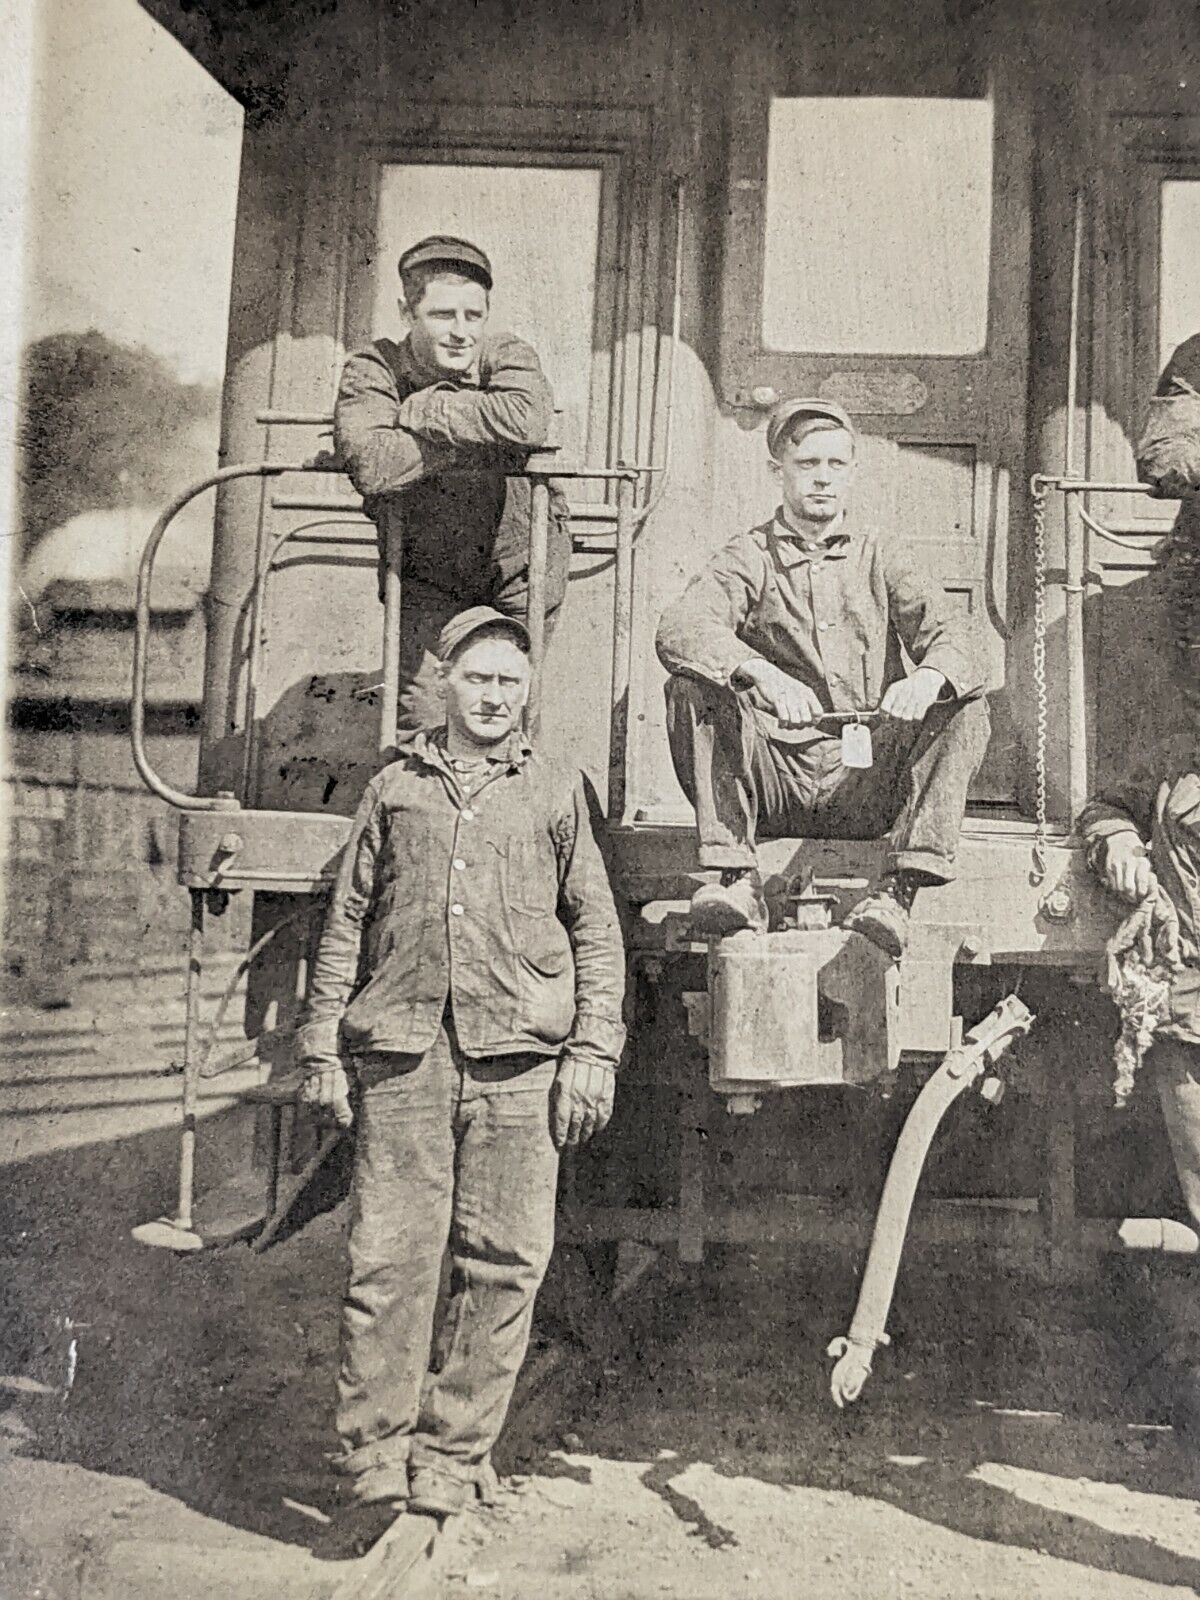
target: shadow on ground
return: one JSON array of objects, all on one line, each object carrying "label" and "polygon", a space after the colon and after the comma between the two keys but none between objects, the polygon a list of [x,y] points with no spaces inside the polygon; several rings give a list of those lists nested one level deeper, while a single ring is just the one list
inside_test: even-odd
[{"label": "shadow on ground", "polygon": [[[829,1402],[824,1344],[847,1325],[854,1298],[853,1262],[828,1255],[755,1251],[717,1259],[700,1282],[669,1285],[653,1273],[639,1288],[628,1337],[597,1357],[577,1353],[567,1368],[580,1386],[514,1418],[497,1463],[501,1469],[580,1474],[560,1458],[563,1426],[579,1431],[590,1454],[647,1464],[643,1478],[694,1536],[719,1550],[736,1538],[678,1485],[691,1462],[723,1475],[858,1494],[978,1539],[1026,1547],[1094,1568],[1164,1584],[1200,1587],[1200,1563],[1145,1539],[1039,1506],[977,1475],[982,1461],[1175,1496],[1195,1492],[1169,1435],[1130,1432],[1126,1423],[1163,1420],[1151,1379],[1163,1341],[1137,1271],[1112,1265],[1084,1289],[1049,1288],[998,1275],[987,1257],[906,1266],[892,1326],[894,1338],[857,1409],[838,1415]],[[309,1544],[318,1512],[332,1503],[327,1472],[345,1208],[261,1258],[244,1248],[180,1258],[134,1245],[128,1228],[163,1210],[174,1180],[175,1138],[160,1134],[33,1160],[0,1173],[0,1317],[11,1472],[24,1461],[71,1463],[107,1477],[133,1479],[220,1523],[296,1546]],[[989,1406],[1064,1413],[1000,1426]],[[557,1326],[548,1304],[541,1327]]]},{"label": "shadow on ground", "polygon": [[[1166,1430],[1157,1430],[1167,1413],[1162,1386],[1164,1339],[1143,1269],[1108,1262],[1088,1285],[1050,1287],[997,1273],[987,1257],[956,1260],[947,1275],[926,1262],[907,1265],[891,1323],[893,1349],[881,1353],[859,1406],[839,1414],[830,1401],[825,1343],[847,1326],[856,1288],[850,1262],[818,1253],[800,1265],[777,1250],[726,1256],[701,1279],[651,1299],[639,1309],[632,1341],[608,1360],[568,1422],[585,1456],[649,1464],[640,1477],[695,1538],[717,1551],[737,1544],[737,1536],[679,1487],[693,1465],[728,1477],[863,1496],[974,1539],[1008,1545],[1142,1581],[1200,1591],[1200,1562],[1133,1533],[1118,1533],[1077,1513],[1050,1509],[979,1475],[982,1467],[1096,1483],[1192,1501],[1200,1484],[1200,1461]],[[563,1421],[531,1431],[514,1419],[500,1467],[587,1480],[587,1469],[562,1459]]]}]

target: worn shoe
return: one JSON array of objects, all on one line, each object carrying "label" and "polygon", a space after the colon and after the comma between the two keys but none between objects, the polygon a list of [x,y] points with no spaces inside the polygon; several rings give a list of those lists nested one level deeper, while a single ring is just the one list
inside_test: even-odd
[{"label": "worn shoe", "polygon": [[900,872],[885,875],[873,891],[851,908],[842,922],[846,929],[861,934],[894,960],[900,960],[907,945],[911,909],[920,880],[907,873]]},{"label": "worn shoe", "polygon": [[475,1494],[474,1480],[466,1480],[428,1466],[414,1468],[411,1475],[408,1507],[409,1511],[443,1518],[455,1515],[463,1511]]},{"label": "worn shoe", "polygon": [[756,869],[738,869],[723,872],[719,883],[703,884],[695,893],[691,902],[690,919],[693,930],[701,934],[720,937],[747,930],[765,934],[768,924],[768,913],[761,876]]}]

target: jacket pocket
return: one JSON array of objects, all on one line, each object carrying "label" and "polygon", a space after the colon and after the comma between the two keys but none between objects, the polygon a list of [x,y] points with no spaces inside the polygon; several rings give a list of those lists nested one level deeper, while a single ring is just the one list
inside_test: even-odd
[{"label": "jacket pocket", "polygon": [[551,1044],[561,1043],[571,1031],[575,1012],[575,979],[573,953],[566,930],[553,914],[528,914],[513,908],[511,919],[518,981],[518,1024],[522,1032]]},{"label": "jacket pocket", "polygon": [[506,867],[506,897],[512,910],[522,917],[556,919],[559,886],[554,846],[548,835],[541,837],[530,834],[511,837],[507,844]]}]

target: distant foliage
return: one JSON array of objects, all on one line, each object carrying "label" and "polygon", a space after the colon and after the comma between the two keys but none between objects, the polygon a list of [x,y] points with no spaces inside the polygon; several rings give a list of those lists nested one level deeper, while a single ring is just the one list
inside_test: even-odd
[{"label": "distant foliage", "polygon": [[46,533],[82,512],[165,501],[193,478],[215,466],[216,388],[181,382],[166,364],[146,349],[125,346],[94,330],[49,335],[28,345],[23,364],[20,415],[20,546],[28,553]]}]

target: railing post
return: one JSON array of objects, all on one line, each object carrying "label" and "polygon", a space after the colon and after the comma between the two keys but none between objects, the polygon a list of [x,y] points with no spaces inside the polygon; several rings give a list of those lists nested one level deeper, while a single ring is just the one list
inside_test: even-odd
[{"label": "railing post", "polygon": [[384,582],[383,648],[383,673],[378,748],[382,753],[395,745],[399,710],[399,689],[401,646],[402,581],[400,570],[402,551],[402,535],[390,522],[383,538]]},{"label": "railing post", "polygon": [[200,991],[204,953],[205,925],[205,892],[194,888],[190,891],[191,915],[186,983],[186,1007],[182,1097],[182,1114],[178,1201],[176,1227],[182,1232],[191,1232],[193,1225],[194,1165],[200,1063]]},{"label": "railing post", "polygon": [[540,713],[541,677],[545,648],[546,588],[549,530],[550,486],[547,478],[533,474],[531,478],[531,491],[527,591],[527,627],[530,639],[530,659],[531,679],[527,718],[527,725],[532,732],[536,732]]},{"label": "railing post", "polygon": [[617,516],[614,578],[608,805],[608,821],[618,824],[623,821],[625,811],[632,626],[632,605],[635,475],[630,471],[617,479]]},{"label": "railing post", "polygon": [[1065,495],[1065,515],[1064,606],[1067,654],[1066,667],[1068,710],[1068,827],[1072,828],[1087,802],[1089,786],[1086,674],[1084,638],[1084,530],[1077,493],[1069,492]]}]

